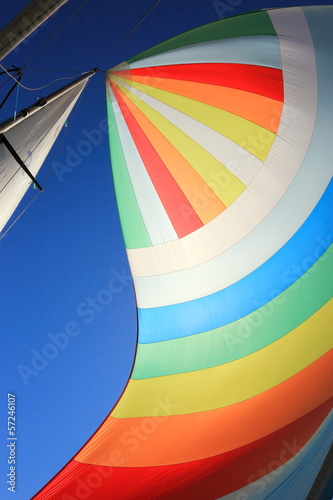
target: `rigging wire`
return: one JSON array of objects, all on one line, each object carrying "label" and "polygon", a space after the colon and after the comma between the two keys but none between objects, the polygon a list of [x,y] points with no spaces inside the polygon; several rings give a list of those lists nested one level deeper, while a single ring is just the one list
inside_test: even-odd
[{"label": "rigging wire", "polygon": [[72,16],[68,18],[54,34],[50,36],[50,37],[34,54],[27,60],[26,64],[30,63],[49,42],[66,26],[78,13],[90,0],[85,0],[85,2],[76,10]]},{"label": "rigging wire", "polygon": [[61,80],[69,80],[81,75],[82,75],[88,72],[86,70],[85,72],[78,74],[80,75],[76,75],[65,77],[60,77],[43,86],[36,88],[32,88],[25,86],[21,83],[12,75],[0,64],[0,68],[6,73],[20,86],[26,90],[34,91],[43,89],[48,87],[54,83]]},{"label": "rigging wire", "polygon": [[16,223],[21,217],[28,209],[36,199],[41,193],[40,190],[35,196],[22,211],[12,223],[6,230],[3,234],[0,235],[0,240],[1,240],[6,236],[9,231]]},{"label": "rigging wire", "polygon": [[19,85],[17,85],[16,91],[15,104],[14,113],[13,117],[15,121],[16,119],[16,118],[18,107],[19,90]]},{"label": "rigging wire", "polygon": [[25,71],[40,72],[45,72],[64,73],[69,73],[82,74],[86,71],[78,70],[71,70],[53,69],[41,69],[29,68],[25,68]]},{"label": "rigging wire", "polygon": [[[18,88],[20,81],[22,77],[22,68],[13,68],[18,71],[16,71],[15,75],[19,76],[18,77],[16,80],[14,77],[15,82],[7,93],[3,100],[2,100],[0,104],[0,107],[1,109],[6,102],[15,88],[16,87]],[[8,73],[6,69],[5,72],[2,73],[5,74],[7,73],[10,77],[7,81],[10,81],[13,77],[14,76],[10,74],[10,70],[9,69]]]},{"label": "rigging wire", "polygon": [[[134,31],[141,23],[153,10],[161,1],[162,0],[157,0],[144,15],[134,26],[125,36],[113,49],[101,62],[98,66],[99,67],[119,48]],[[105,73],[104,70],[103,73]]]},{"label": "rigging wire", "polygon": [[1,87],[8,83],[11,79],[12,78],[10,78],[6,79],[3,83],[0,84],[0,88]]}]

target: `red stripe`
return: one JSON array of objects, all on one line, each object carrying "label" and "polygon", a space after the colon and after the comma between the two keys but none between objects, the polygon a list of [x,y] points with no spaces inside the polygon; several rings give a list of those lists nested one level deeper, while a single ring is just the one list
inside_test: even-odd
[{"label": "red stripe", "polygon": [[122,99],[121,93],[111,81],[110,83],[111,87],[117,100],[129,130],[144,164],[165,209],[179,237],[183,237],[203,226],[202,222],[175,180],[141,128],[131,112]]},{"label": "red stripe", "polygon": [[225,63],[203,63],[199,64],[187,64],[156,67],[141,68],[129,70],[115,71],[115,75],[123,75],[130,79],[130,75],[149,76],[159,78],[168,78],[229,87],[258,94],[275,99],[275,100],[284,101],[283,82],[283,77],[282,70],[274,68],[252,65]]},{"label": "red stripe", "polygon": [[[47,484],[32,500],[75,500],[82,498],[97,500],[152,500],[157,498],[161,500],[212,500],[237,490],[259,479],[291,459],[304,446],[317,430],[331,410],[333,398],[316,409],[280,430],[253,443],[228,453],[193,462],[168,466],[133,468],[117,467],[120,458],[115,455],[109,459],[114,465],[109,467],[84,464],[72,460]],[[181,446],[181,442],[174,445]]]}]

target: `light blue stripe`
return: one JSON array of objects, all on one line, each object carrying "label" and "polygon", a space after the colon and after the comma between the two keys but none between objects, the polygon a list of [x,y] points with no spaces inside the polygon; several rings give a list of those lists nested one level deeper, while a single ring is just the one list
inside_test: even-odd
[{"label": "light blue stripe", "polygon": [[188,46],[152,56],[139,61],[130,63],[131,69],[139,68],[179,64],[222,63],[232,63],[256,65],[281,69],[282,67],[280,52],[280,48],[278,36],[258,36],[238,37],[213,41]]},{"label": "light blue stripe", "polygon": [[293,283],[310,268],[329,246],[332,240],[333,228],[333,181],[331,181],[323,196],[309,217],[293,237],[273,256],[255,271],[231,286],[220,291],[202,298],[178,304],[161,307],[142,309],[138,309],[139,329],[139,343],[146,343],[162,341],[190,335],[214,329],[237,320],[267,303]]}]

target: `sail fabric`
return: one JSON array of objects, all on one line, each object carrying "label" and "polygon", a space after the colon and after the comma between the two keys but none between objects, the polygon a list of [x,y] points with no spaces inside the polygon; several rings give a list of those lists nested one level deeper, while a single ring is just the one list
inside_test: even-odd
[{"label": "sail fabric", "polygon": [[3,28],[1,29],[0,50],[0,61],[7,55],[36,29],[47,19],[63,5],[68,0],[48,0],[48,2],[44,4],[36,0],[32,0],[16,17]]},{"label": "sail fabric", "polygon": [[39,500],[80,498],[85,493],[96,500],[164,499],[225,500],[306,498],[329,449],[333,437],[332,390],[332,256],[333,60],[333,6],[321,7],[297,7],[256,12],[205,25],[160,44],[109,71],[106,81],[112,167],[120,218],[135,289],[138,311],[138,343],[132,374],[119,401],[98,430],[57,476],[35,498]]},{"label": "sail fabric", "polygon": [[[58,136],[64,124],[86,84],[84,81],[62,95],[15,125],[3,134],[35,178]],[[29,187],[32,181],[5,146],[0,143],[0,231],[4,228]]]}]

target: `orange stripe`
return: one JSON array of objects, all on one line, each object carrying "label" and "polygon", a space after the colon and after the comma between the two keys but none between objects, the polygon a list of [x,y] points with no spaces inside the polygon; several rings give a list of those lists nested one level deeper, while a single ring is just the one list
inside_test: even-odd
[{"label": "orange stripe", "polygon": [[130,86],[132,80],[133,81],[190,98],[226,111],[246,119],[276,133],[279,124],[283,103],[274,99],[250,92],[231,88],[208,84],[173,79],[144,76],[140,76],[131,74],[127,82]]},{"label": "orange stripe", "polygon": [[[159,407],[172,405],[172,401],[156,401],[156,416],[152,417],[121,419],[109,417],[76,457],[77,461],[107,466],[111,451],[119,452],[125,458],[124,466],[128,467],[172,464],[198,460],[234,450],[268,435],[296,420],[316,408],[332,396],[333,358],[333,351],[330,351],[318,360],[291,378],[268,391],[238,404],[216,410],[192,414],[158,417]],[[181,447],[175,445],[181,443]]]},{"label": "orange stripe", "polygon": [[139,125],[182,191],[197,214],[202,222],[205,224],[209,222],[221,213],[226,207],[202,178],[191,165],[166,138],[159,130],[135,105],[118,87],[116,83],[114,82],[121,95],[124,102],[129,109]]}]

